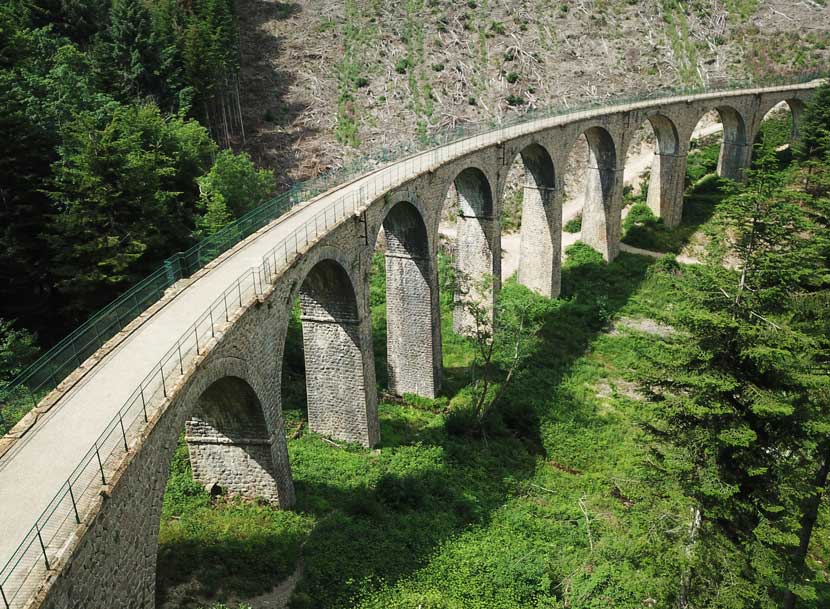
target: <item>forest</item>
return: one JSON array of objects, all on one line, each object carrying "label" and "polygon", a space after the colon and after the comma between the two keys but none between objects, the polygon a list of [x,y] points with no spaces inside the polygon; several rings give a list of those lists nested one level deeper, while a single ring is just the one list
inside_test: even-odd
[{"label": "forest", "polygon": [[[623,242],[666,253],[659,258],[623,253],[611,264],[581,242],[568,248],[560,298],[540,298],[511,279],[499,294],[495,327],[468,338],[452,331],[453,291],[459,280],[447,255],[440,256],[445,384],[435,400],[386,394],[384,255],[377,253],[371,277],[371,302],[382,431],[379,451],[328,441],[307,430],[300,317],[289,331],[283,389],[286,430],[298,504],[291,512],[227,496],[212,497],[192,479],[184,440],[175,457],[163,507],[158,570],[158,600],[161,607],[244,608],[268,601],[273,587],[293,574],[301,576],[288,605],[293,609],[341,607],[459,609],[692,607],[817,609],[830,604],[830,506],[826,495],[830,460],[830,325],[830,87],[823,86],[801,120],[799,141],[789,146],[791,122],[778,118],[765,122],[745,184],[717,178],[718,143],[701,145],[689,157],[683,222],[669,230],[643,204],[646,188],[628,193]],[[706,254],[694,264],[679,264],[676,255],[693,234],[705,236]]]},{"label": "forest", "polygon": [[244,139],[238,89],[239,58],[238,33],[234,0],[159,1],[11,0],[0,5],[0,137],[4,143],[0,164],[0,383],[9,381],[37,355],[161,264],[166,257],[189,246],[267,199],[276,189],[273,173],[256,167],[246,153],[235,153],[231,147]]}]

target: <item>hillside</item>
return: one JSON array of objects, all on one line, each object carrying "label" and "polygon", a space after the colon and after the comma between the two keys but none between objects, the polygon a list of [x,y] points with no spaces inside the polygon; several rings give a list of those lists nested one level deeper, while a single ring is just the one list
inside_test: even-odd
[{"label": "hillside", "polygon": [[830,8],[813,0],[694,0],[683,12],[670,0],[636,2],[629,0],[465,0],[408,0],[404,2],[307,0],[292,3],[238,0],[242,58],[242,101],[247,133],[246,147],[261,165],[276,168],[282,183],[307,178],[361,151],[412,140],[422,134],[470,122],[490,120],[553,104],[566,104],[682,86],[716,85],[736,80],[767,77],[826,66],[830,55]]}]

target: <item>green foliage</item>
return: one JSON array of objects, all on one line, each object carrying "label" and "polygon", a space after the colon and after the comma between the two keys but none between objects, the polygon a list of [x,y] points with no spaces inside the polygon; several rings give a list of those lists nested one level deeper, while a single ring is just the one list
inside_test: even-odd
[{"label": "green foliage", "polygon": [[661,220],[655,216],[650,208],[645,203],[636,203],[631,208],[623,221],[623,230],[628,231],[633,227],[639,225],[653,225],[661,223]]},{"label": "green foliage", "polygon": [[796,143],[796,154],[801,161],[816,160],[825,161],[830,153],[830,85],[824,84],[816,90],[804,110],[800,122],[800,136]]},{"label": "green foliage", "polygon": [[224,498],[212,499],[208,493],[193,481],[187,454],[187,447],[182,437],[171,464],[171,470],[162,510],[162,522],[159,533],[158,581],[161,591],[168,591],[174,586],[195,581],[198,594],[209,598],[229,588],[243,594],[253,595],[269,590],[273,584],[293,572],[302,540],[311,531],[311,522],[308,517],[288,511],[279,511],[258,503]]},{"label": "green foliage", "polygon": [[507,191],[503,198],[500,215],[500,224],[503,232],[509,233],[518,230],[521,226],[524,192],[523,188],[520,186],[515,189]]},{"label": "green foliage", "polygon": [[[34,329],[45,344],[54,343],[63,333],[175,251],[189,246],[196,223],[197,178],[206,171],[216,148],[203,128],[187,117],[198,118],[227,145],[234,129],[238,104],[232,103],[239,56],[233,0],[181,3],[176,0],[98,2],[39,0],[33,3],[3,3],[0,10],[0,134],[6,143],[0,163],[0,181],[4,184],[0,209],[0,265],[6,270],[0,296],[0,316],[15,316],[23,326]],[[215,199],[209,224],[218,224]],[[220,129],[216,119],[224,113],[230,118]]]},{"label": "green foliage", "polygon": [[230,150],[222,150],[217,155],[208,173],[197,179],[201,196],[209,202],[216,195],[221,196],[232,215],[238,218],[259,205],[274,193],[276,186],[273,173],[265,169],[257,170],[247,153],[235,153]]},{"label": "green foliage", "polygon": [[25,329],[15,328],[14,323],[8,320],[0,319],[0,387],[9,382],[29,364],[36,359],[38,352],[34,336]]},{"label": "green foliage", "polygon": [[164,118],[156,106],[117,106],[100,126],[92,115],[82,115],[65,127],[59,160],[54,164],[49,193],[55,207],[49,230],[56,245],[52,266],[58,288],[74,311],[87,311],[109,302],[114,288],[122,288],[137,280],[160,263],[168,252],[182,247],[194,216],[196,195],[195,181],[208,167],[215,147],[204,128],[196,122]]},{"label": "green foliage", "polygon": [[563,228],[564,231],[570,233],[577,233],[581,231],[582,225],[582,214],[580,213],[573,218],[566,222]]},{"label": "green foliage", "polygon": [[790,303],[801,292],[810,293],[829,282],[821,261],[827,236],[810,220],[802,204],[804,196],[792,191],[770,150],[761,148],[755,170],[749,170],[747,186],[732,185],[719,213],[722,224],[721,238],[739,270],[726,270],[719,259],[710,259],[710,264],[686,271],[676,285],[684,303],[675,322],[686,330],[682,338],[667,341],[657,350],[645,350],[638,369],[642,389],[651,400],[642,422],[653,440],[654,466],[662,473],[678,480],[702,517],[688,538],[690,561],[684,576],[683,595],[707,607],[776,606],[789,591],[809,599],[815,592],[804,584],[812,577],[804,562],[813,522],[803,519],[815,497],[817,471],[827,459],[825,430],[830,428],[830,411],[826,410],[827,376],[820,371],[826,353],[814,337],[791,322]]}]

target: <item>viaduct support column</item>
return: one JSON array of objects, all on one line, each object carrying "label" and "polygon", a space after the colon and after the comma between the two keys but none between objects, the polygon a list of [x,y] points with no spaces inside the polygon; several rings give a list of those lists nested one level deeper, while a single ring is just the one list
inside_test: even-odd
[{"label": "viaduct support column", "polygon": [[687,155],[655,152],[651,170],[647,200],[648,205],[654,214],[663,219],[664,224],[669,228],[677,227],[682,219],[683,201]]},{"label": "viaduct support column", "polygon": [[[372,364],[371,349],[371,326],[367,315],[359,319],[349,318],[334,318],[304,314],[302,318],[309,428],[315,432],[342,441],[359,443],[365,446],[372,446],[380,440],[377,413],[377,399],[373,370],[365,370],[366,366]],[[370,350],[367,358],[363,350]]]},{"label": "viaduct support column", "polygon": [[612,262],[619,252],[623,183],[623,169],[614,167],[598,167],[589,165],[586,169],[586,189],[582,223],[581,240],[588,245],[602,254],[606,261]]},{"label": "viaduct support column", "polygon": [[751,160],[752,146],[748,144],[724,140],[722,144],[717,170],[719,176],[737,181],[741,181],[745,178],[744,171],[749,165]]},{"label": "viaduct support column", "polygon": [[387,306],[387,359],[390,390],[397,395],[410,393],[434,399],[440,387],[442,366],[441,355],[439,305],[437,295],[437,277],[428,258],[416,257],[403,252],[388,251],[385,255]]},{"label": "viaduct support column", "polygon": [[460,215],[457,220],[456,278],[458,285],[456,289],[453,325],[454,331],[460,334],[469,334],[475,327],[474,319],[463,303],[467,300],[481,304],[490,310],[490,320],[495,303],[495,296],[500,288],[501,260],[500,228],[497,219],[489,216],[480,216]]},{"label": "viaduct support column", "polygon": [[541,187],[529,184],[524,186],[518,282],[546,297],[554,298],[559,295],[561,286],[561,242],[562,220],[562,187],[557,183],[557,188]]}]

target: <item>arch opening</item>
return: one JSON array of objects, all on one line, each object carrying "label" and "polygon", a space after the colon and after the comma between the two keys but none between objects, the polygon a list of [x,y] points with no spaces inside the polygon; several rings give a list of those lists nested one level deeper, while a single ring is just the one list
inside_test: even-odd
[{"label": "arch opening", "polygon": [[[179,399],[180,415],[168,418],[168,428],[162,423],[154,432],[160,443],[163,466],[149,473],[146,469],[141,472],[140,489],[153,496],[141,521],[141,534],[147,536],[146,547],[158,549],[148,567],[154,569],[155,588],[149,588],[150,594],[155,593],[156,606],[167,606],[176,598],[182,585],[195,595],[211,595],[217,580],[232,581],[239,576],[238,566],[250,564],[267,547],[277,544],[297,550],[301,539],[285,540],[283,528],[274,526],[275,521],[290,520],[290,512],[280,511],[294,502],[293,486],[283,430],[273,411],[274,406],[253,387],[241,369],[233,371],[235,360],[226,376],[220,376],[202,388],[197,381]],[[239,544],[233,525],[245,522],[249,532],[259,527],[251,515],[263,511],[263,500],[271,504],[272,514],[267,525],[257,531],[255,544]],[[263,561],[262,568],[270,572],[288,568],[279,564]],[[258,501],[239,503],[222,500],[226,496],[240,496]],[[209,378],[218,370],[210,365],[201,372]]]},{"label": "arch opening", "polygon": [[545,147],[533,142],[518,153],[509,169],[502,196],[501,231],[502,254],[502,281],[517,273],[519,283],[543,295],[550,297],[558,296],[560,290],[561,242],[561,197],[557,194],[555,168],[551,157]]},{"label": "arch opening", "polygon": [[720,144],[714,169],[719,177],[740,181],[751,157],[751,147],[747,140],[747,131],[744,119],[737,110],[729,106],[718,106],[702,115],[691,135],[690,151],[700,151],[694,160],[690,177],[694,180],[712,172],[713,154],[713,144],[719,140]]},{"label": "arch opening", "polygon": [[[371,325],[358,300],[357,292],[349,274],[341,264],[331,259],[324,259],[313,266],[305,277],[300,287],[297,302],[293,309],[301,329],[301,337],[295,335],[302,347],[302,374],[305,378],[305,401],[309,428],[316,433],[344,441],[371,446],[378,442],[379,436],[373,362],[371,347]],[[287,340],[284,350],[283,376],[287,361],[297,359],[297,353],[288,353],[290,349],[298,349]],[[301,402],[301,390],[295,386],[291,396]],[[290,323],[286,338],[291,338]]]},{"label": "arch opening", "polygon": [[372,267],[370,302],[375,333],[381,336],[380,349],[376,350],[376,361],[380,364],[385,360],[385,367],[376,371],[380,384],[398,396],[408,393],[434,398],[440,388],[441,376],[441,347],[440,320],[436,269],[432,259],[426,226],[420,211],[411,203],[403,201],[394,205],[387,213],[380,227]]},{"label": "arch opening", "polygon": [[798,99],[788,99],[773,105],[764,115],[761,119],[756,130],[753,141],[753,161],[757,160],[760,153],[760,148],[766,148],[770,154],[774,154],[780,163],[788,162],[792,157],[792,145],[798,138],[798,123],[804,104]]},{"label": "arch opening", "polygon": [[666,226],[673,227],[681,223],[685,166],[685,155],[680,153],[680,143],[676,127],[671,119],[661,114],[656,114],[646,118],[640,127],[632,134],[625,159],[623,209],[621,218],[626,216],[632,204],[641,203],[647,205],[655,216],[660,217]]},{"label": "arch opening", "polygon": [[482,170],[469,166],[458,173],[449,187],[443,204],[439,232],[449,243],[445,250],[451,258],[455,272],[453,330],[461,335],[471,333],[474,328],[474,319],[465,303],[475,300],[492,310],[501,281],[500,231],[494,208],[493,191],[489,180]]},{"label": "arch opening", "polygon": [[563,214],[567,230],[573,230],[568,223],[579,216],[578,230],[572,233],[565,241],[569,243],[579,239],[598,251],[608,260],[615,258],[619,245],[620,204],[621,178],[618,174],[616,145],[610,133],[602,127],[595,126],[587,129],[577,139],[570,150],[565,181],[566,197]]}]

